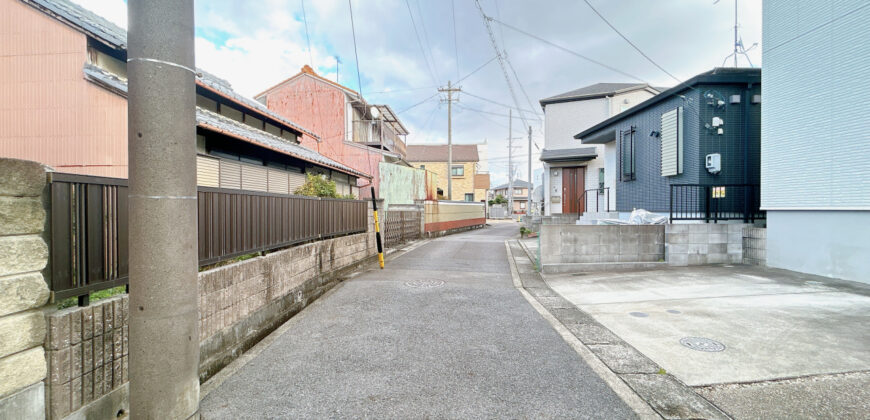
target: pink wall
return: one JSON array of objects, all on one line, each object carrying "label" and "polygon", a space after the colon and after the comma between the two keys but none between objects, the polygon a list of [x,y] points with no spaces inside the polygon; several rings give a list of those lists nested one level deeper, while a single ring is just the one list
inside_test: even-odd
[{"label": "pink wall", "polygon": [[70,27],[19,1],[1,1],[0,6],[0,156],[17,158],[42,162],[63,172],[127,178],[127,114],[126,99],[84,80],[82,68],[87,59],[86,36]]},{"label": "pink wall", "polygon": [[[345,143],[345,94],[341,89],[323,81],[302,75],[277,86],[265,93],[267,107],[273,111],[292,120],[320,136],[319,142],[307,135],[300,139],[302,145],[352,168],[372,176],[372,182],[379,195],[379,175],[378,164],[384,159],[381,154],[363,145]],[[369,197],[368,180],[359,178],[360,191],[361,197]]]}]

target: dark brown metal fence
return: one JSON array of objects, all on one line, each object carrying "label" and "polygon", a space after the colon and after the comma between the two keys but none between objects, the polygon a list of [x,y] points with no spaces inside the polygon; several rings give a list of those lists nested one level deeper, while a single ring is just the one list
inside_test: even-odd
[{"label": "dark brown metal fence", "polygon": [[413,210],[387,210],[384,225],[384,244],[388,247],[397,245],[410,240],[420,239],[421,235],[421,220],[423,215],[423,211]]},{"label": "dark brown metal fence", "polygon": [[[330,199],[204,187],[198,187],[198,254],[200,267],[247,254],[280,248],[303,242],[367,231],[367,202],[359,200]],[[86,304],[88,293],[126,284],[128,279],[127,262],[128,227],[127,194],[127,180],[121,179],[54,173],[51,177],[51,288],[56,300],[79,295],[81,304]]]}]

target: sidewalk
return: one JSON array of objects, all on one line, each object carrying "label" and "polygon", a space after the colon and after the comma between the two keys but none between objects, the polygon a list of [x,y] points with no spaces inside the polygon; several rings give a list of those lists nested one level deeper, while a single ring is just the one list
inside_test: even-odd
[{"label": "sidewalk", "polygon": [[410,418],[636,418],[635,414],[522,296],[514,286],[503,241],[519,235],[516,223],[506,223],[434,240],[389,260],[385,270],[370,270],[344,282],[296,316],[247,356],[247,364],[236,363],[220,383],[206,383],[203,389],[210,390],[201,403],[202,418],[312,418],[335,417]]},{"label": "sidewalk", "polygon": [[[584,342],[607,364],[619,372],[630,359],[640,371],[662,370],[734,418],[865,418],[870,411],[870,287],[862,284],[751,266],[728,265],[676,268],[618,273],[582,273],[541,276],[545,287],[560,299],[581,310],[599,327],[586,327]],[[524,242],[531,254],[536,244]]]}]

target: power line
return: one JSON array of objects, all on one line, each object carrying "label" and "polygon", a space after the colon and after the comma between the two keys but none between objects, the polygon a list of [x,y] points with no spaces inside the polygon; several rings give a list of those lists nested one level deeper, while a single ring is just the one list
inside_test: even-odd
[{"label": "power line", "polygon": [[309,31],[306,12],[305,13],[304,0],[300,0],[303,15],[303,19],[305,27],[307,44],[309,59],[309,64],[314,66],[313,57],[311,47]]},{"label": "power line", "polygon": [[[457,77],[458,78],[460,77],[459,66],[458,43],[457,38],[456,24],[455,11],[455,0],[451,0],[451,12],[453,27],[454,48],[456,69]],[[458,83],[462,80],[460,79],[456,82]]]},{"label": "power line", "polygon": [[514,103],[519,112],[520,116],[523,121],[524,125],[528,126],[529,125],[525,119],[523,112],[519,105],[516,94],[507,71],[505,64],[505,60],[501,52],[498,47],[495,37],[491,27],[489,18],[485,13],[480,3],[480,0],[475,0],[475,3],[483,19],[483,22],[489,36],[491,44],[494,50],[510,93]]},{"label": "power line", "polygon": [[458,83],[464,80],[477,72],[482,69],[497,58],[496,55],[489,59],[489,60],[478,67],[475,70],[468,74],[460,78],[457,82]]},{"label": "power line", "polygon": [[405,112],[418,106],[431,99],[435,97],[440,93],[436,91],[436,93],[411,106],[397,112],[397,114],[400,114]]},{"label": "power line", "polygon": [[465,95],[473,97],[490,103],[512,109],[516,109],[516,110],[528,113],[540,115],[533,111],[527,110],[512,106],[492,100],[481,96],[470,93],[466,91],[463,91]]},{"label": "power line", "polygon": [[352,26],[352,32],[354,44],[355,59],[356,63],[356,67],[358,79],[358,89],[361,97],[363,92],[362,90],[361,79],[359,67],[359,63],[357,49],[357,44],[355,34],[355,29],[353,16],[352,9],[351,0],[348,0],[350,15]]},{"label": "power line", "polygon": [[506,23],[485,15],[485,19],[495,22],[508,28],[556,48],[575,56],[625,76],[641,82],[648,83],[642,79],[634,75],[627,73],[604,63],[552,42]]},{"label": "power line", "polygon": [[870,6],[870,2],[867,3],[828,21],[812,28],[791,38],[776,45],[768,49],[763,50],[764,54],[765,53],[772,51],[782,46],[792,42],[800,38],[826,26],[841,19],[851,15],[869,6]]},{"label": "power line", "polygon": [[[505,58],[507,62],[509,67],[511,70],[516,81],[520,88],[520,89],[528,103],[533,110],[534,106],[531,101],[529,96],[526,91],[522,83],[519,79],[517,74],[509,58],[505,52]],[[540,122],[541,120],[539,115],[535,114]]]},{"label": "power line", "polygon": [[422,43],[416,23],[414,19],[412,11],[410,7],[409,0],[405,0],[406,5],[418,45],[423,56],[426,67],[434,84],[438,84],[437,78],[436,78],[431,66],[430,65],[429,60]]},{"label": "power line", "polygon": [[663,72],[675,80],[679,83],[681,80],[669,72],[650,57],[629,39],[610,22],[587,0],[583,0],[592,11],[615,32],[621,37],[640,54],[651,63]]},{"label": "power line", "polygon": [[426,90],[438,87],[436,86],[426,86],[424,87],[408,88],[404,89],[388,90],[380,91],[368,92],[368,95],[378,94],[382,94],[399,93],[415,91],[420,90]]},{"label": "power line", "polygon": [[425,42],[426,46],[426,50],[429,54],[429,59],[430,57],[433,69],[437,81],[438,77],[437,63],[432,52],[431,44],[428,38],[428,32],[425,25],[425,20],[419,0],[416,0],[415,4],[418,10],[418,13],[420,17],[420,24],[423,30],[423,38]]}]

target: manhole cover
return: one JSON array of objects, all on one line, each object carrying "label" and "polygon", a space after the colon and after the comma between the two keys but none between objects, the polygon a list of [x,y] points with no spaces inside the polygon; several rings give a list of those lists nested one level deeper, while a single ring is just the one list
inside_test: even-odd
[{"label": "manhole cover", "polygon": [[631,316],[638,317],[648,317],[648,314],[643,312],[631,312],[629,313]]},{"label": "manhole cover", "polygon": [[440,280],[417,280],[413,281],[404,282],[406,286],[414,288],[433,288],[440,287],[444,285],[444,281]]},{"label": "manhole cover", "polygon": [[686,347],[694,350],[708,352],[720,352],[726,349],[725,345],[717,341],[708,338],[698,337],[685,337],[679,340],[681,344]]},{"label": "manhole cover", "polygon": [[670,309],[665,312],[667,312],[673,314],[678,314],[682,313],[678,310]]}]

